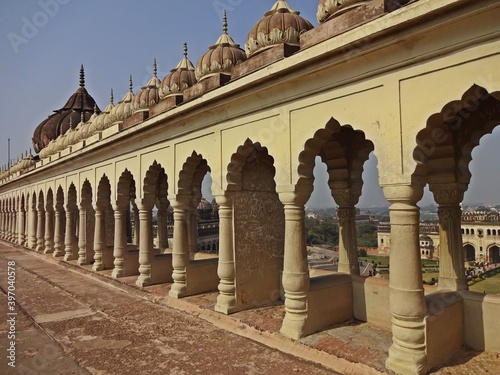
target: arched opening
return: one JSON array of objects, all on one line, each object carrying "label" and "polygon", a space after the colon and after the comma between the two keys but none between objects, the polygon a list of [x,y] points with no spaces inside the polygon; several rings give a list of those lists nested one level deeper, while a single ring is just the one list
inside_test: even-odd
[{"label": "arched opening", "polygon": [[242,309],[268,304],[280,299],[281,279],[281,272],[283,268],[284,236],[285,223],[283,206],[276,191],[274,159],[260,143],[254,143],[248,138],[244,144],[238,147],[237,152],[232,155],[231,161],[227,167],[227,188],[226,195],[233,198],[234,258],[235,284],[235,293],[237,308]]},{"label": "arched opening", "polygon": [[93,195],[93,190],[90,182],[86,179],[83,184],[81,190],[81,198],[79,210],[79,228],[78,261],[78,265],[94,264],[94,242],[95,220],[95,211],[92,203]]},{"label": "arched opening", "polygon": [[488,251],[488,262],[492,264],[500,263],[500,248],[498,245],[494,245],[490,247]]},{"label": "arched opening", "polygon": [[114,265],[113,249],[114,245],[114,211],[111,202],[111,185],[109,179],[105,174],[100,179],[97,188],[97,197],[94,209],[95,224],[94,237],[94,258],[93,271],[100,271],[104,269],[112,269]]},{"label": "arched opening", "polygon": [[464,247],[465,261],[468,262],[474,262],[476,259],[475,250],[474,246],[470,244],[465,244]]},{"label": "arched opening", "polygon": [[114,265],[112,277],[117,278],[126,276],[137,275],[139,266],[139,239],[140,233],[139,214],[136,202],[136,186],[134,178],[131,172],[125,169],[118,180],[117,189],[117,196],[115,216],[115,239],[113,255],[114,255]]}]

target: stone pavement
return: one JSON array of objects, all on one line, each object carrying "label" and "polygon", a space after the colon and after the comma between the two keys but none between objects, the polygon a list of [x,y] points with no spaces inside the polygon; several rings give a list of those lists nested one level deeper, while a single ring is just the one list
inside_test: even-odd
[{"label": "stone pavement", "polygon": [[[16,285],[16,369],[7,366],[7,355],[0,356],[0,374],[110,374],[272,374],[380,374],[384,369],[383,365],[391,339],[390,331],[365,323],[355,323],[316,334],[297,342],[282,337],[278,332],[284,312],[283,304],[237,313],[227,316],[212,311],[216,293],[211,293],[178,300],[167,296],[170,285],[164,284],[140,289],[133,286],[134,277],[118,281],[110,279],[108,270],[97,274],[85,268],[44,255],[12,247],[0,241],[0,286],[2,292],[8,290],[7,261],[15,261]],[[464,351],[434,373],[439,374],[494,374],[500,366],[498,354]],[[9,325],[3,317],[0,321],[0,353],[7,353]],[[0,316],[8,317],[7,294],[0,292]]]}]

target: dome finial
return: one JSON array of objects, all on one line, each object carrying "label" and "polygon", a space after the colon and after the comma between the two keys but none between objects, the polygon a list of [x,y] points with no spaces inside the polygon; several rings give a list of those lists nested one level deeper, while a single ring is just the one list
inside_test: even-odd
[{"label": "dome finial", "polygon": [[157,65],[156,58],[154,58],[153,70],[154,76],[155,78],[157,75]]},{"label": "dome finial", "polygon": [[223,15],[223,33],[226,34],[227,34],[228,28],[227,17],[226,10],[224,10]]},{"label": "dome finial", "polygon": [[132,76],[130,73],[129,80],[129,90],[132,94],[133,90],[133,85]]},{"label": "dome finial", "polygon": [[114,101],[113,88],[111,88],[110,95],[110,103],[114,105]]},{"label": "dome finial", "polygon": [[188,50],[187,46],[187,42],[184,42],[184,46],[183,53],[185,58],[187,58],[187,54]]},{"label": "dome finial", "polygon": [[80,71],[80,87],[85,87],[85,77],[84,68],[83,64],[81,64]]}]

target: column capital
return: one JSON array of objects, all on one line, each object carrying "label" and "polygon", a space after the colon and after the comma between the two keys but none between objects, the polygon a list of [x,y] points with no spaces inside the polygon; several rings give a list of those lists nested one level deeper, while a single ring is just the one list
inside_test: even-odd
[{"label": "column capital", "polygon": [[336,203],[340,207],[353,207],[359,202],[360,192],[355,191],[349,188],[344,189],[331,189],[331,193]]},{"label": "column capital", "polygon": [[313,185],[306,184],[302,185],[298,185],[292,186],[288,185],[284,186],[277,186],[276,190],[279,196],[280,201],[286,206],[288,205],[299,206],[304,206],[309,199],[313,190]]},{"label": "column capital", "polygon": [[185,210],[189,208],[192,200],[192,198],[191,194],[177,194],[175,200],[171,200],[171,205],[174,209],[176,211],[181,210]]},{"label": "column capital", "polygon": [[465,184],[457,183],[444,183],[442,184],[430,184],[429,187],[430,191],[433,193],[435,201],[440,205],[450,205],[459,204],[463,199],[464,193],[467,189],[467,186]]},{"label": "column capital", "polygon": [[404,204],[415,205],[422,198],[423,194],[423,185],[386,185],[382,186],[384,195],[387,200],[392,204]]}]

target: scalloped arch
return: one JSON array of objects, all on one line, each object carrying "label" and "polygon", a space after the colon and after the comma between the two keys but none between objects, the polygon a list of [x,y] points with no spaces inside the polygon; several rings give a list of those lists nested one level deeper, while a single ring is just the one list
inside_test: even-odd
[{"label": "scalloped arch", "polygon": [[268,152],[267,148],[263,146],[258,142],[255,143],[248,138],[247,138],[243,145],[240,145],[237,150],[231,157],[231,161],[228,165],[226,178],[228,183],[227,188],[228,191],[240,191],[242,188],[242,170],[247,161],[251,161],[260,155],[264,156],[274,168],[274,159]]},{"label": "scalloped arch", "polygon": [[143,192],[144,203],[152,206],[158,201],[160,205],[167,204],[168,206],[168,201],[167,197],[168,191],[168,183],[167,176],[163,167],[155,160],[148,170],[144,179]]},{"label": "scalloped arch", "polygon": [[413,159],[418,162],[413,175],[426,177],[428,183],[458,183],[466,186],[470,183],[471,175],[469,165],[472,158],[472,151],[479,143],[483,136],[492,132],[494,128],[500,124],[500,91],[490,93],[482,87],[475,84],[465,91],[460,100],[453,100],[444,105],[440,112],[430,115],[426,123],[426,127],[417,133],[416,140],[417,145],[413,152]]},{"label": "scalloped arch", "polygon": [[296,185],[312,185],[314,181],[314,169],[316,156],[320,156],[323,162],[326,164],[329,176],[329,186],[333,189],[355,189],[360,195],[363,182],[362,177],[363,167],[370,154],[374,149],[374,145],[370,140],[366,139],[364,132],[360,130],[355,130],[349,125],[345,125],[341,126],[339,122],[332,117],[323,128],[317,130],[312,137],[305,142],[303,151],[299,155],[299,164],[297,169],[299,177]]},{"label": "scalloped arch", "polygon": [[127,203],[129,203],[131,199],[136,199],[136,190],[135,181],[133,176],[131,172],[127,169],[125,169],[119,178],[117,186],[117,205],[120,206],[126,207]]},{"label": "scalloped arch", "polygon": [[179,194],[192,194],[194,187],[198,187],[201,186],[202,181],[206,173],[211,171],[211,170],[206,159],[204,159],[202,155],[196,153],[194,150],[191,155],[187,158],[185,163],[183,164],[182,169],[179,174],[178,191]]}]

